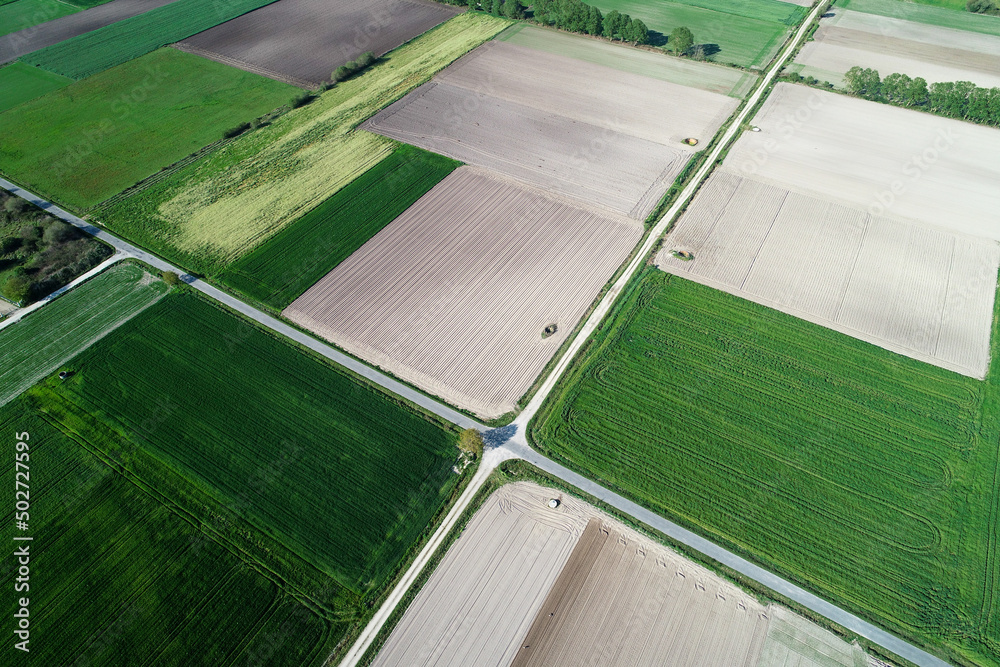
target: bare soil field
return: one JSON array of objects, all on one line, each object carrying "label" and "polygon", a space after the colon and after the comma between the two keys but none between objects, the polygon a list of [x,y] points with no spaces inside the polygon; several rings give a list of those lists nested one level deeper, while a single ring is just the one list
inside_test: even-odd
[{"label": "bare soil field", "polygon": [[913,77],[923,77],[929,82],[967,80],[984,87],[1000,86],[1000,37],[846,10],[835,10],[835,16],[823,20],[813,42],[806,44],[795,60],[802,72],[841,86],[843,73],[855,65],[876,68],[882,76],[897,72]]},{"label": "bare soil field", "polygon": [[725,160],[724,170],[784,188],[864,210],[875,216],[883,215],[920,222],[950,231],[1000,240],[1000,225],[996,225],[996,211],[1000,210],[1000,160],[1000,130],[781,82],[752,122],[762,131],[744,133]]},{"label": "bare soil field", "polygon": [[770,620],[762,653],[760,658],[759,667],[868,667],[869,663],[868,657],[860,647],[847,643],[832,633],[785,609],[776,605],[771,605],[768,609]]},{"label": "bare soil field", "polygon": [[[528,482],[507,485],[494,492],[478,511],[417,596],[371,665],[390,667],[461,665],[510,665],[543,600],[565,564],[595,510],[573,498]],[[553,496],[561,501],[556,509],[546,505]]]},{"label": "bare soil field", "polygon": [[738,103],[732,98],[509,43],[493,41],[461,59],[430,82],[370,119],[364,128],[479,166],[489,168],[542,188],[639,219],[644,219],[696,149],[681,142],[690,136],[706,143]]},{"label": "bare soil field", "polygon": [[[996,242],[871,213],[721,171],[715,173],[671,232],[655,261],[662,269],[819,324],[899,353],[975,377],[984,378],[989,362],[989,342],[1000,250]],[[677,258],[674,251],[687,251],[694,259]]]},{"label": "bare soil field", "polygon": [[748,92],[760,77],[755,74],[711,63],[673,57],[637,48],[626,48],[621,45],[591,37],[519,23],[499,35],[496,40],[537,50],[574,58],[583,61],[682,85],[740,98]]},{"label": "bare soil field", "polygon": [[[472,167],[460,167],[289,306],[283,315],[344,349],[453,404],[487,419],[512,411],[604,285],[642,236],[641,223],[579,207]],[[557,331],[547,336],[543,330],[552,323]]]},{"label": "bare soil field", "polygon": [[595,518],[590,521],[563,570],[542,605],[511,666],[516,667],[565,665],[725,665],[733,667],[756,667],[768,627],[768,611],[753,598],[702,569],[691,567],[681,558],[633,532]]},{"label": "bare soil field", "polygon": [[380,56],[461,12],[464,8],[423,0],[280,0],[187,39],[178,44],[179,48],[260,74],[306,88],[314,88],[329,80],[334,69],[368,51]]},{"label": "bare soil field", "polygon": [[9,61],[31,52],[60,42],[76,36],[170,3],[174,0],[116,0],[108,3],[50,21],[0,37],[0,64]]},{"label": "bare soil field", "polygon": [[[581,665],[659,665],[775,667],[856,667],[866,655],[821,628],[776,605],[766,606],[713,573],[624,526],[571,496],[526,481],[500,487],[480,508],[407,609],[372,664],[377,667],[479,665],[483,666],[534,665],[577,667]],[[554,509],[547,504],[553,498],[560,502]]]}]

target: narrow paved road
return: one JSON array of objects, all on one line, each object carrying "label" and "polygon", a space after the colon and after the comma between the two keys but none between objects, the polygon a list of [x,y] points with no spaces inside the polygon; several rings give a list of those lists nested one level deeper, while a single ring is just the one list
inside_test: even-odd
[{"label": "narrow paved road", "polygon": [[757,88],[674,204],[653,228],[637,254],[587,320],[581,330],[528,405],[511,426],[491,432],[487,427],[223,292],[189,275],[170,264],[102,230],[1,178],[0,186],[32,202],[53,214],[114,246],[120,253],[139,259],[161,270],[177,272],[189,284],[210,297],[360,375],[370,381],[463,428],[476,428],[486,433],[491,445],[470,485],[455,504],[341,663],[342,667],[355,666],[406,592],[495,466],[508,458],[520,458],[582,490],[656,530],[661,532],[921,667],[946,667],[947,663],[776,575],[591,481],[538,453],[529,446],[525,437],[525,428],[554,387],[584,343],[604,318],[627,283],[644,262],[652,247],[707,175],[721,152],[737,135],[742,125],[808,30],[821,8],[817,5],[771,68],[766,72]]},{"label": "narrow paved road", "polygon": [[52,203],[44,200],[0,177],[0,187],[29,201],[50,213],[113,246],[122,257],[136,258],[162,271],[171,271],[176,273],[188,284],[213,299],[237,311],[265,327],[275,331],[395,394],[448,421],[464,428],[486,429],[483,425],[455,410],[344,354],[332,347],[301,331],[186,273],[177,267],[87,222]]}]

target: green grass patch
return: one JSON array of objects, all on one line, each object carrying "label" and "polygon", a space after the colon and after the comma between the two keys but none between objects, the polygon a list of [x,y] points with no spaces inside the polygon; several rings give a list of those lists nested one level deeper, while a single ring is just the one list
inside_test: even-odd
[{"label": "green grass patch", "polygon": [[0,90],[3,90],[3,95],[0,99],[0,113],[18,105],[69,85],[74,80],[19,62],[15,62],[0,68]]},{"label": "green grass patch", "polygon": [[[643,20],[650,30],[655,30],[667,36],[677,27],[688,27],[692,32],[696,44],[708,45],[706,50],[716,62],[747,67],[763,67],[773,58],[790,31],[790,26],[780,21],[770,21],[673,2],[652,2],[648,0],[600,0],[594,4],[604,13],[615,10]],[[795,7],[786,3],[775,2],[774,4]]]},{"label": "green grass patch", "polygon": [[173,49],[163,49],[59,90],[0,114],[0,170],[49,199],[85,209],[207,145],[222,138],[223,131],[261,115],[289,101],[298,90],[289,85]]},{"label": "green grass patch", "polygon": [[966,11],[958,12],[946,7],[895,0],[837,0],[836,7],[850,10],[944,27],[992,35],[1000,36],[1000,17],[971,13]]},{"label": "green grass patch", "polygon": [[[992,371],[984,383],[904,357],[824,328],[650,268],[632,286],[589,348],[530,426],[531,437],[543,451],[628,496],[901,635],[968,664],[994,664],[1000,650],[998,528],[1000,504],[1000,374]],[[1000,338],[994,330],[994,359],[1000,349]]]},{"label": "green grass patch", "polygon": [[[329,621],[288,595],[284,589],[205,533],[153,492],[140,488],[92,453],[92,444],[61,432],[26,397],[0,409],[0,430],[8,442],[8,461],[1,478],[8,491],[1,538],[13,549],[30,544],[30,589],[13,595],[18,573],[13,556],[0,574],[0,585],[10,592],[3,605],[6,616],[12,619],[21,597],[30,599],[30,654],[8,647],[7,665],[67,665],[144,664],[181,665],[262,664],[292,667],[319,664],[346,630],[346,623]],[[14,507],[16,434],[28,432],[27,446],[31,508],[28,532],[15,531]],[[13,542],[14,535],[31,535],[33,542]]]},{"label": "green grass patch", "polygon": [[249,254],[234,263],[219,276],[223,283],[277,310],[281,310],[345,259],[460,165],[457,161],[405,145],[347,186]]},{"label": "green grass patch", "polygon": [[[147,456],[221,506],[233,509],[251,528],[295,555],[301,571],[304,563],[360,596],[381,585],[449,497],[459,478],[451,469],[457,459],[456,436],[420,414],[400,406],[393,399],[346,376],[339,368],[318,360],[188,290],[170,293],[67,364],[73,376],[47,385],[47,402],[61,423],[84,422],[100,414],[103,427],[119,434],[103,440],[109,443],[127,441],[135,452],[120,456],[129,466],[133,457]],[[155,469],[146,482],[161,489]]]},{"label": "green grass patch", "polygon": [[798,24],[807,15],[809,8],[778,0],[677,0],[677,3],[757,20],[782,23],[789,26]]},{"label": "green grass patch", "polygon": [[5,360],[0,370],[0,405],[6,404],[47,375],[58,371],[61,365],[162,297],[169,290],[161,280],[151,280],[146,271],[137,265],[118,263],[18,322],[0,330],[0,356]]},{"label": "green grass patch", "polygon": [[742,98],[759,79],[756,75],[727,67],[675,57],[579,36],[553,29],[546,29],[521,23],[505,31],[496,39],[514,44],[664,81],[697,88],[738,98]]},{"label": "green grass patch", "polygon": [[477,12],[463,13],[380,58],[376,65],[322,93],[314,102],[283,114],[268,125],[246,133],[220,148],[169,172],[166,176],[96,210],[93,215],[112,230],[188,269],[204,273],[237,260],[323,202],[392,152],[396,144],[381,136],[353,129],[360,123],[426,81],[445,66],[506,28],[511,22]]},{"label": "green grass patch", "polygon": [[172,44],[270,3],[275,0],[228,0],[224,2],[206,2],[202,0],[177,0],[168,4],[33,52],[21,58],[25,62],[74,79],[82,79],[142,56],[168,44]]},{"label": "green grass patch", "polygon": [[9,34],[77,12],[80,8],[59,0],[15,0],[17,1],[0,5],[0,36]]}]

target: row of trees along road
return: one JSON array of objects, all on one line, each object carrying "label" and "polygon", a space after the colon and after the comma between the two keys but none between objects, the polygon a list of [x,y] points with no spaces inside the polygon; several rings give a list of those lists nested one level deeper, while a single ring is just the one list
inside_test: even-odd
[{"label": "row of trees along road", "polygon": [[1000,88],[983,88],[967,81],[933,83],[929,85],[922,77],[912,78],[904,74],[892,73],[881,79],[877,70],[854,66],[845,75],[845,86],[850,93],[869,100],[928,111],[944,116],[996,127],[1000,127]]},{"label": "row of trees along road", "polygon": [[532,6],[534,19],[540,23],[573,32],[605,37],[609,39],[630,42],[637,45],[649,43],[649,30],[641,20],[632,18],[613,9],[605,16],[597,8],[576,0],[535,0]]}]

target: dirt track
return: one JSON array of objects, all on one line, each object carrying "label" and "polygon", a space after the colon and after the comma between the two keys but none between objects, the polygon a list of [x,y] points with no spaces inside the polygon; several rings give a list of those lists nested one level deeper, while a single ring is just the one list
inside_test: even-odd
[{"label": "dirt track", "polygon": [[461,12],[462,8],[426,0],[280,0],[180,42],[179,47],[256,73],[304,87],[315,87],[330,79],[333,70],[367,51],[381,55]]},{"label": "dirt track", "polygon": [[93,30],[167,4],[174,0],[116,0],[108,3],[0,37],[0,64],[9,61],[31,52]]},{"label": "dirt track", "polygon": [[[455,405],[490,419],[512,410],[590,304],[593,298],[642,236],[640,223],[574,206],[469,166],[453,173],[283,311],[286,317],[354,354]],[[552,322],[558,326],[554,334],[543,338],[543,329]]]}]

